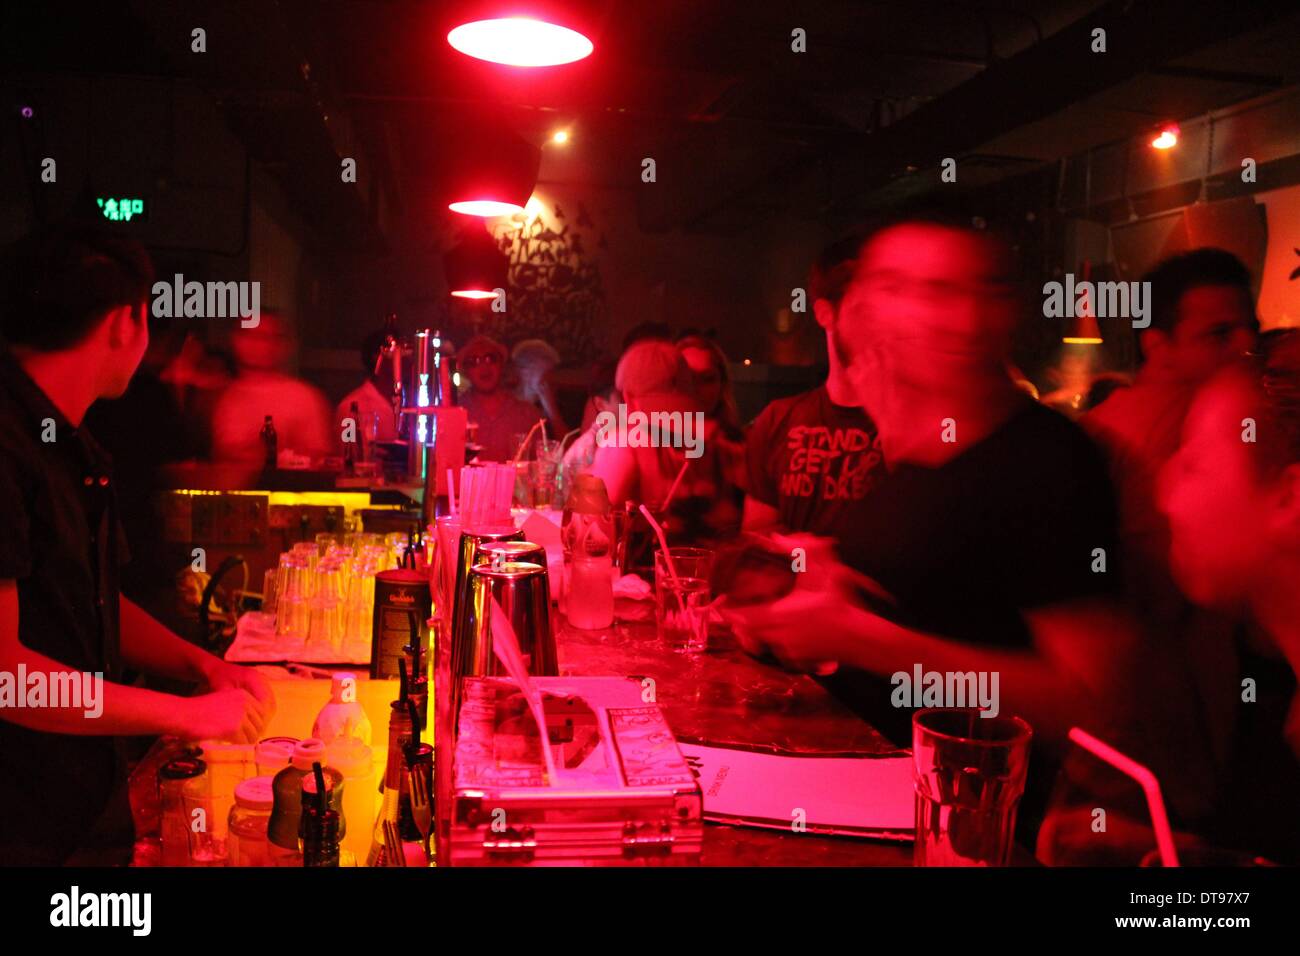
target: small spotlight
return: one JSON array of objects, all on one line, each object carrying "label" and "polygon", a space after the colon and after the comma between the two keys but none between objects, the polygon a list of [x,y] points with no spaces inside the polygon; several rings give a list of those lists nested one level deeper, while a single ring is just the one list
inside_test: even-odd
[{"label": "small spotlight", "polygon": [[750,358],[745,358],[743,361],[743,365],[745,366],[749,366],[753,363],[752,362]]},{"label": "small spotlight", "polygon": [[20,115],[25,119],[31,119],[34,115],[34,109],[30,106],[23,106],[20,110]]},{"label": "small spotlight", "polygon": [[1180,131],[1178,125],[1170,124],[1161,128],[1159,134],[1151,141],[1150,145],[1154,148],[1160,150],[1167,150],[1172,148],[1177,145]]},{"label": "small spotlight", "polygon": [[568,143],[569,135],[567,130],[557,130],[552,136],[552,142],[559,145],[562,145]]}]

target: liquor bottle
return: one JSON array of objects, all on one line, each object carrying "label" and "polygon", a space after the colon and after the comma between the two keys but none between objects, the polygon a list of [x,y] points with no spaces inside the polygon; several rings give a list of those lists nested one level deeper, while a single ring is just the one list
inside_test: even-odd
[{"label": "liquor bottle", "polygon": [[265,467],[267,471],[275,470],[277,463],[277,434],[270,413],[264,417],[264,423],[259,434],[265,450]]},{"label": "liquor bottle", "polygon": [[[421,846],[423,838],[416,824],[412,808],[405,749],[412,735],[411,707],[404,697],[391,703],[389,749],[382,787],[381,810],[376,818],[371,847],[367,862],[368,866],[405,866],[413,864],[412,858],[424,854]],[[428,865],[426,859],[418,865]]]},{"label": "liquor bottle", "polygon": [[303,867],[340,867],[340,813],[330,805],[327,795],[331,788],[320,763],[315,761],[312,768],[312,774],[304,778],[302,784],[301,842]]}]

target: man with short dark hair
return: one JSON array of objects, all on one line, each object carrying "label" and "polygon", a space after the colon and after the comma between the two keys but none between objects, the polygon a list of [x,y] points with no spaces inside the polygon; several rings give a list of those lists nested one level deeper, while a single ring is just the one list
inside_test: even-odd
[{"label": "man with short dark hair", "polygon": [[1184,418],[1197,389],[1225,366],[1248,351],[1257,333],[1249,271],[1234,255],[1220,249],[1200,248],[1164,260],[1141,280],[1150,283],[1151,325],[1138,336],[1144,361],[1133,385],[1116,391],[1083,418],[1083,426],[1105,446],[1120,500],[1122,536],[1131,559],[1126,565],[1132,574],[1146,574],[1148,569],[1165,569],[1169,537],[1153,498],[1155,476],[1177,448]]},{"label": "man with short dark hair", "polygon": [[[76,859],[130,859],[131,817],[125,797],[125,769],[117,737],[161,734],[255,742],[274,706],[268,686],[258,674],[218,660],[167,630],[118,592],[119,566],[126,554],[109,460],[81,423],[93,402],[123,394],[148,345],[147,302],[154,274],[146,253],[136,244],[85,233],[52,233],[26,238],[11,251],[0,287],[0,324],[5,340],[0,357],[0,679],[0,865],[54,865]],[[127,668],[205,684],[209,692],[187,699],[123,684]]]},{"label": "man with short dark hair", "polygon": [[825,332],[828,358],[828,379],[815,389],[770,403],[756,418],[745,441],[749,488],[744,502],[743,529],[756,532],[778,526],[790,531],[832,535],[844,506],[865,496],[878,476],[882,460],[874,424],[858,403],[846,371],[851,354],[839,321],[840,302],[853,273],[861,238],[851,237],[827,246],[810,270],[807,294],[816,320]]}]

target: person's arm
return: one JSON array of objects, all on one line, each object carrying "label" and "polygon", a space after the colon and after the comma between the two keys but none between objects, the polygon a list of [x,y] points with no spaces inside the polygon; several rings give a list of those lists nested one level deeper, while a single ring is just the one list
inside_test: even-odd
[{"label": "person's arm", "polygon": [[336,453],[341,446],[341,427],[334,419],[333,410],[322,392],[309,384],[303,383],[305,394],[303,398],[303,419],[301,425],[301,443],[306,447],[294,450],[315,456],[326,456]]},{"label": "person's arm", "polygon": [[[128,686],[100,679],[90,686],[100,690],[83,693],[79,706],[51,706],[19,707],[0,709],[0,718],[33,730],[74,735],[117,735],[124,736],[170,734],[193,740],[213,738],[245,743],[256,742],[264,724],[258,702],[245,690],[229,688],[189,699]],[[15,675],[21,672],[47,675],[48,687],[70,686],[77,681],[85,689],[87,676],[23,645],[19,639],[20,601],[15,580],[0,580],[0,672]]]},{"label": "person's arm", "polygon": [[760,532],[778,529],[780,525],[780,513],[778,509],[746,493],[743,504],[742,523],[742,531],[751,532]]},{"label": "person's arm", "polygon": [[1061,741],[1072,726],[1085,725],[1109,709],[1102,706],[1115,692],[1110,682],[1124,672],[1119,663],[1132,648],[1136,625],[1116,604],[1103,598],[1068,602],[1022,613],[1032,639],[1031,649],[1016,651],[975,645],[909,629],[855,607],[848,616],[858,637],[846,663],[883,676],[912,671],[918,662],[928,671],[997,673],[1001,713],[1023,716],[1041,736]]},{"label": "person's arm", "polygon": [[[639,484],[636,457],[632,449],[616,445],[598,446],[593,461],[587,472],[595,475],[604,481],[610,502],[623,502],[628,500],[641,501],[638,496]],[[645,502],[652,509],[659,502]]]},{"label": "person's arm", "polygon": [[179,637],[125,596],[120,596],[121,649],[124,663],[133,668],[154,675],[195,682],[214,690],[234,688],[246,691],[256,700],[258,712],[264,724],[273,715],[275,707],[273,694],[267,681],[255,670],[226,662]]},{"label": "person's arm", "polygon": [[918,663],[927,671],[997,673],[1000,711],[1025,717],[1040,735],[1060,740],[1072,726],[1094,720],[1114,695],[1125,669],[1123,663],[1136,645],[1136,629],[1129,616],[1111,601],[1099,598],[1066,602],[1022,612],[1033,641],[1031,649],[1009,650],[962,642],[908,628],[873,614],[854,599],[849,589],[807,579],[811,571],[798,575],[800,583],[792,593],[774,603],[726,612],[750,651],[768,650],[796,668],[824,672],[828,662],[857,668],[885,677],[901,671],[910,675]]}]

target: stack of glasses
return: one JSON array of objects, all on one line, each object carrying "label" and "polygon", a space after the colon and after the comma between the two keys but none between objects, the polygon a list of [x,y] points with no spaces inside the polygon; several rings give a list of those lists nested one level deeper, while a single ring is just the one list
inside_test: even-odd
[{"label": "stack of glasses", "polygon": [[345,643],[369,643],[371,635],[376,573],[399,566],[408,542],[405,535],[349,534],[344,536],[318,535],[316,542],[301,542],[280,556],[275,584],[276,634],[282,637],[301,639],[308,646],[341,651]]}]

